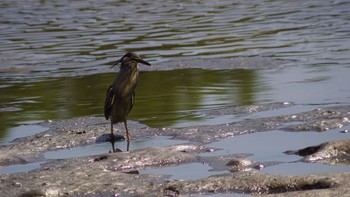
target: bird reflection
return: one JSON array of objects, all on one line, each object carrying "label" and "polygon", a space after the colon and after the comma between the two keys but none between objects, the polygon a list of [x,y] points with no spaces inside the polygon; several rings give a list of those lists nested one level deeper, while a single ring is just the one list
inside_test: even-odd
[{"label": "bird reflection", "polygon": [[[109,143],[110,142],[112,147],[112,151],[113,153],[116,152],[122,152],[122,150],[118,148],[115,148],[115,142],[120,141],[121,141],[120,138],[120,136],[114,136],[116,137],[112,137],[109,139]],[[129,151],[130,144],[130,140],[126,140],[127,144],[126,142],[126,151]]]},{"label": "bird reflection", "polygon": [[118,148],[115,148],[115,143],[118,142],[126,141],[126,151],[129,151],[130,143],[130,141],[127,141],[123,135],[114,135],[114,137],[111,137],[110,134],[102,134],[101,136],[97,137],[95,142],[98,143],[104,143],[108,142],[111,143],[112,149],[113,150],[108,152],[122,152],[122,150]]}]

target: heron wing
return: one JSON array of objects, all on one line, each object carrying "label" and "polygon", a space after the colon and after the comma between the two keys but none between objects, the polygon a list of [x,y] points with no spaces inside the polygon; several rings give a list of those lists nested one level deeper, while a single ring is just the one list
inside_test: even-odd
[{"label": "heron wing", "polygon": [[104,113],[106,120],[108,120],[110,116],[112,108],[113,103],[115,98],[114,89],[113,91],[113,86],[111,85],[108,89],[106,95],[105,103],[104,108]]},{"label": "heron wing", "polygon": [[128,113],[132,110],[134,104],[135,96],[135,92],[133,91],[131,95],[130,102],[131,103],[130,106]]}]

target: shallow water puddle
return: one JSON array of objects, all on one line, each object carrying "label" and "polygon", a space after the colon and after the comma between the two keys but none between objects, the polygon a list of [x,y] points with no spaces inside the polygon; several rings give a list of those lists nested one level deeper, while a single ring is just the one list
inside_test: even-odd
[{"label": "shallow water puddle", "polygon": [[[341,132],[350,128],[349,126],[338,129],[335,129],[331,131],[323,132],[288,132],[276,130],[277,131],[260,132],[228,138],[208,144],[206,145],[212,148],[221,149],[221,150],[209,153],[203,153],[199,156],[221,156],[237,154],[253,154],[248,159],[259,162],[267,162],[271,161],[286,162],[281,164],[270,166],[262,169],[262,172],[274,174],[287,174],[291,175],[298,174],[324,173],[329,172],[350,171],[350,166],[331,166],[319,163],[308,163],[299,161],[302,157],[295,155],[288,155],[283,152],[290,150],[295,150],[333,140],[350,139],[350,134]],[[214,175],[224,174],[228,172],[226,169],[222,170],[216,170],[205,163],[192,163],[179,166],[155,169],[141,170],[139,174],[158,174],[167,176],[172,180],[188,180],[204,178]]]},{"label": "shallow water puddle", "polygon": [[10,174],[14,173],[25,172],[36,169],[40,168],[40,165],[46,162],[34,162],[36,163],[31,163],[21,164],[11,165],[6,167],[0,168],[0,174]]},{"label": "shallow water puddle", "polygon": [[109,149],[110,151],[112,146],[107,143],[102,143],[104,144],[94,144],[86,146],[81,146],[70,149],[65,149],[54,151],[49,151],[45,153],[44,154],[45,159],[64,159],[77,157],[81,157],[86,156],[103,154],[108,153]]},{"label": "shallow water puddle", "polygon": [[[173,137],[169,136],[153,136],[155,137],[151,137],[136,139],[135,141],[131,141],[130,144],[130,151],[135,150],[143,148],[152,147],[161,147],[170,146],[178,144],[188,143],[188,141],[173,139]],[[124,149],[126,145],[126,141],[125,144],[125,146],[122,145],[120,146],[121,150],[125,150]]]},{"label": "shallow water puddle", "polygon": [[259,162],[267,162],[271,161],[286,162],[281,164],[275,165],[262,169],[263,172],[277,174],[299,174],[320,173],[342,171],[350,171],[350,166],[331,166],[318,163],[308,163],[299,161],[302,157],[295,155],[288,155],[283,152],[290,150],[296,150],[330,141],[337,140],[350,139],[349,133],[341,132],[345,130],[349,130],[350,126],[345,127],[324,132],[293,132],[277,131],[261,132],[224,139],[220,141],[208,144],[209,147],[216,148],[221,150],[210,153],[204,153],[200,156],[220,156],[240,153],[253,154],[248,159]]},{"label": "shallow water puddle", "polygon": [[[65,149],[54,151],[49,151],[44,154],[45,159],[62,159],[78,157],[89,156],[94,155],[105,154],[112,150],[112,147],[110,143],[100,143],[98,144],[94,144],[86,146],[82,146],[76,147],[72,149]],[[155,137],[148,137],[132,140],[131,139],[130,146],[130,151],[131,151],[143,148],[152,147],[161,147],[184,143],[187,141],[177,140],[172,140],[172,137],[166,136],[159,136]],[[115,142],[115,148],[126,152],[127,143],[126,141]]]},{"label": "shallow water puddle", "polygon": [[252,134],[242,135],[224,139],[217,142],[210,143],[206,146],[213,148],[222,149],[211,153],[203,153],[202,156],[217,156],[241,153],[250,154],[254,154],[248,159],[259,161],[269,161],[292,162],[300,159],[302,157],[284,154],[284,152],[290,150],[295,150],[329,141],[345,139],[350,139],[350,134],[341,132],[345,127],[324,132],[287,132],[278,130],[265,132],[257,132]]},{"label": "shallow water puddle", "polygon": [[45,131],[49,129],[39,125],[35,124],[41,121],[28,121],[26,122],[22,122],[17,126],[10,128],[5,137],[0,140],[0,144],[12,143],[10,142],[14,140],[16,140],[15,139],[29,136],[37,134]]},{"label": "shallow water puddle", "polygon": [[268,167],[267,168],[263,168],[262,171],[263,172],[271,174],[290,175],[297,175],[312,174],[330,172],[349,172],[350,170],[350,166],[332,166],[320,163],[314,163],[296,162],[292,162],[290,163],[285,163]]}]

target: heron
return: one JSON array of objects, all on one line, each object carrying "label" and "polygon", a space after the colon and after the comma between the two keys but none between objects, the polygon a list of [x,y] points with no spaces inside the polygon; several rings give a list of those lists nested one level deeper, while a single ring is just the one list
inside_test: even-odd
[{"label": "heron", "polygon": [[135,89],[137,85],[139,76],[138,62],[139,63],[150,66],[152,65],[146,61],[141,59],[136,53],[127,52],[124,56],[115,63],[112,67],[121,64],[120,69],[118,74],[114,80],[113,84],[109,86],[107,90],[104,108],[104,113],[106,120],[110,119],[111,125],[111,138],[113,143],[112,146],[114,145],[115,137],[113,131],[113,125],[118,123],[123,122],[125,127],[126,133],[126,138],[129,144],[130,139],[130,135],[127,124],[127,117],[129,113],[132,109],[134,104],[135,96]]}]

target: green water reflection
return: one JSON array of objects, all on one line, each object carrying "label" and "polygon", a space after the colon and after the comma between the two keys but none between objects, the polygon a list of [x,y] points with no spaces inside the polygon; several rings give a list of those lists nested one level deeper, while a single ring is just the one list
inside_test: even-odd
[{"label": "green water reflection", "polygon": [[215,108],[230,105],[241,105],[254,103],[254,94],[256,82],[256,71],[252,70],[213,71],[197,69],[189,69],[185,70],[169,71],[144,73],[141,77],[141,81],[137,91],[137,102],[131,116],[137,119],[142,120],[148,125],[154,127],[162,127],[171,126],[182,121],[191,121],[200,120],[201,117],[196,116],[191,113],[201,109]]},{"label": "green water reflection", "polygon": [[[148,72],[141,72],[140,79],[136,92],[136,98],[135,105],[129,116],[129,119],[140,121],[152,127],[170,127],[182,122],[200,121],[201,117],[192,113],[200,110],[227,106],[230,105],[240,105],[251,104],[257,101],[255,96],[261,89],[258,81],[257,70],[242,70],[214,71],[198,69],[187,69],[183,70]],[[24,121],[55,119],[63,119],[82,116],[103,116],[103,105],[106,89],[113,80],[115,73],[108,73],[106,74],[98,74],[73,78],[44,79],[40,82],[36,82],[29,84],[18,84],[1,88],[1,99],[2,109],[17,109],[15,110],[4,110],[0,112],[1,130],[6,132],[8,128]],[[0,132],[2,136],[5,132]]]}]

